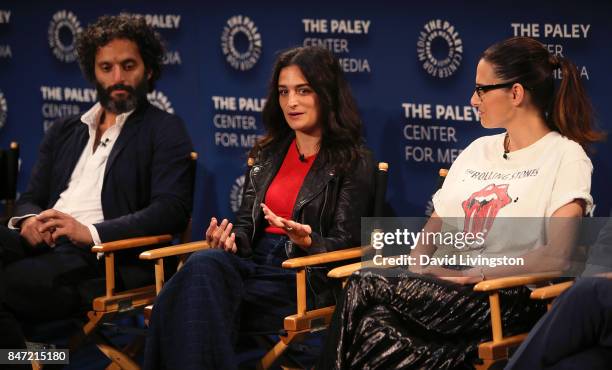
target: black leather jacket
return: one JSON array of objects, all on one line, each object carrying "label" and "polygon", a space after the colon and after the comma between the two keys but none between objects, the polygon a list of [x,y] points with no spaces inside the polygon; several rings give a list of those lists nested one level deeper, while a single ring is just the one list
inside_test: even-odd
[{"label": "black leather jacket", "polygon": [[[290,248],[290,258],[346,248],[360,245],[361,217],[371,216],[373,206],[375,169],[371,153],[367,153],[348,174],[340,175],[328,164],[321,165],[318,156],[306,177],[296,199],[292,219],[300,223],[312,226],[311,246],[304,249],[297,247]],[[236,217],[234,228],[239,256],[248,257],[267,225],[260,204],[265,198],[266,192],[282,163],[293,138],[293,136],[274,146],[270,145],[261,150],[253,165],[246,174],[242,203]]]}]

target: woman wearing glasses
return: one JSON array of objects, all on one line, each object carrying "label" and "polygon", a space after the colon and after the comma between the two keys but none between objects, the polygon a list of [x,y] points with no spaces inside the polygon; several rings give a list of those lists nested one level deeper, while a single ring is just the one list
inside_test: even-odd
[{"label": "woman wearing glasses", "polygon": [[[466,260],[484,257],[522,257],[525,264],[519,266],[495,266],[449,262],[442,266],[412,265],[410,269],[380,270],[363,270],[349,278],[343,299],[337,306],[320,368],[346,369],[351,368],[385,369],[392,368],[447,369],[470,367],[475,363],[477,343],[488,339],[491,334],[487,295],[473,291],[472,284],[485,279],[535,272],[563,270],[567,267],[573,236],[567,223],[552,222],[531,233],[522,230],[508,234],[506,226],[526,225],[517,220],[515,225],[507,220],[512,217],[526,217],[543,224],[545,219],[576,220],[591,209],[593,203],[590,194],[592,164],[582,148],[604,137],[592,128],[592,115],[589,102],[575,66],[567,59],[550,54],[542,44],[530,38],[516,37],[492,45],[482,55],[476,70],[476,85],[470,103],[478,109],[484,128],[503,128],[505,133],[480,138],[471,143],[454,162],[442,187],[433,197],[435,211],[423,230],[427,232],[439,232],[454,222],[463,233],[481,233],[485,240],[474,248],[459,249],[456,245],[420,244],[410,253],[416,262],[429,261],[426,257],[456,256]],[[527,288],[501,291],[503,321],[506,332],[529,328],[543,311],[543,306],[530,302]],[[555,89],[553,71],[560,68],[563,76]]]}]

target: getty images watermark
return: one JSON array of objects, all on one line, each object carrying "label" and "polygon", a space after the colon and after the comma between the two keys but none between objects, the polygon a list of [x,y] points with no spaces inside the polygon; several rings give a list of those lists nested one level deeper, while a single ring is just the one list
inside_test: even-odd
[{"label": "getty images watermark", "polygon": [[[422,230],[415,232],[405,228],[386,232],[376,228],[371,235],[371,245],[374,250],[381,251],[386,246],[409,248],[412,252],[418,245],[427,246],[442,246],[460,251],[474,251],[478,252],[483,250],[486,242],[486,233],[481,231],[476,233],[459,231],[455,232],[446,231],[428,232]],[[419,254],[415,256],[405,254],[386,256],[379,254],[372,255],[372,261],[375,266],[456,266],[479,267],[514,266],[524,265],[524,258],[503,256],[494,257],[468,253],[448,254],[436,255]]]},{"label": "getty images watermark", "polygon": [[522,217],[508,218],[500,217],[494,212],[482,212],[468,217],[446,218],[437,217],[430,219],[425,217],[395,218],[362,218],[361,228],[362,254],[362,267],[382,268],[389,271],[390,276],[409,270],[414,272],[424,268],[428,271],[439,268],[456,270],[502,268],[495,274],[504,275],[560,271],[563,276],[573,277],[581,275],[586,268],[612,271],[612,249],[612,245],[607,245],[611,239],[604,236],[612,234],[612,222],[609,218],[597,217],[570,218],[556,217]]}]

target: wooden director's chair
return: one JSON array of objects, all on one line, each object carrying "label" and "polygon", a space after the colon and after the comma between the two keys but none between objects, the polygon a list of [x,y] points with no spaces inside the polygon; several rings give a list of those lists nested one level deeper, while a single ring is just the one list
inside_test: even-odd
[{"label": "wooden director's chair", "polygon": [[[88,321],[83,327],[81,333],[71,339],[70,349],[75,351],[87,339],[92,339],[99,350],[111,360],[111,364],[106,369],[114,369],[135,370],[141,367],[132,359],[141,351],[144,345],[144,337],[140,335],[131,343],[123,348],[116,347],[111,341],[107,339],[99,329],[105,324],[123,316],[139,314],[143,311],[144,307],[151,304],[154,300],[157,292],[154,284],[122,291],[116,291],[116,272],[115,260],[116,254],[137,248],[148,247],[158,247],[163,244],[170,244],[174,238],[172,234],[132,238],[105,243],[91,247],[91,252],[103,254],[105,267],[105,295],[93,299],[92,308],[87,314]],[[186,228],[179,237],[181,242],[188,242],[191,238],[191,219]],[[198,155],[193,151],[190,155],[192,176],[195,182],[195,175]]]},{"label": "wooden director's chair", "polygon": [[[315,266],[322,266],[341,261],[349,261],[360,257],[362,247],[355,247],[342,250],[285,260],[282,265],[283,268],[295,270],[297,286],[297,313],[284,318],[284,326],[279,335],[279,340],[264,356],[256,366],[260,369],[268,369],[277,363],[290,344],[298,342],[310,333],[325,329],[330,323],[335,306],[324,307],[311,310],[307,310],[307,293],[306,280],[307,268]],[[209,248],[207,241],[198,241],[185,244],[151,250],[141,253],[140,259],[155,261],[156,289],[157,293],[162,289],[164,281],[164,258],[178,256],[181,260],[180,264],[187,258],[190,253]],[[388,163],[380,162],[378,166],[375,183],[374,216],[382,215],[387,184]],[[152,305],[145,307],[145,317],[150,317]],[[251,159],[248,165],[252,165]]]},{"label": "wooden director's chair", "polygon": [[[488,293],[491,307],[492,340],[479,344],[478,351],[481,362],[476,369],[488,369],[494,364],[508,360],[513,351],[527,338],[528,332],[511,336],[504,336],[502,328],[500,303],[499,302],[499,290],[526,285],[535,286],[530,295],[530,299],[546,302],[548,310],[552,306],[553,300],[574,284],[574,279],[568,279],[565,271],[552,271],[524,276],[515,276],[483,281],[475,285],[474,290]],[[572,269],[575,274],[583,270],[589,253],[588,246],[592,242],[583,240],[579,237],[580,241],[572,254],[576,263]],[[583,235],[588,241],[589,235]]]},{"label": "wooden director's chair", "polygon": [[[492,328],[492,340],[480,343],[478,349],[480,364],[476,365],[476,369],[481,370],[489,369],[490,366],[500,361],[508,359],[510,351],[519,346],[526,337],[527,333],[511,336],[504,336],[502,328],[502,319],[499,294],[499,290],[529,285],[547,285],[564,274],[559,271],[554,271],[522,276],[514,276],[482,281],[474,286],[474,291],[485,292],[489,295],[490,313]],[[356,271],[367,266],[361,262],[354,263],[332,269],[327,275],[331,278],[345,280]],[[544,299],[549,299],[561,289],[565,289],[572,283],[567,282],[549,290],[544,287],[531,293],[531,298]],[[442,186],[448,171],[444,169],[440,169],[439,174],[438,189]]]}]

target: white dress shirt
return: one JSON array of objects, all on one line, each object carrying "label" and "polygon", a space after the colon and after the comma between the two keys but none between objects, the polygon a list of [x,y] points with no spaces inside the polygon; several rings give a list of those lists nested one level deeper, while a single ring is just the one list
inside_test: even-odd
[{"label": "white dress shirt", "polygon": [[[52,208],[59,211],[70,215],[89,228],[94,244],[102,244],[94,224],[104,221],[101,200],[101,194],[107,161],[114,145],[128,117],[133,111],[117,115],[115,124],[107,129],[100,139],[100,143],[94,153],[94,145],[100,116],[103,111],[100,103],[96,103],[93,107],[81,116],[82,123],[88,126],[89,134],[89,139],[73,171],[66,190],[61,193],[59,199]],[[22,219],[34,215],[26,215],[19,217],[15,217],[10,220],[9,227],[13,228]]]}]

